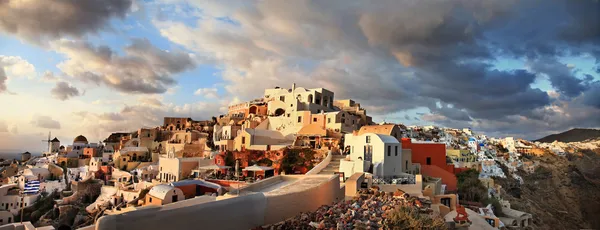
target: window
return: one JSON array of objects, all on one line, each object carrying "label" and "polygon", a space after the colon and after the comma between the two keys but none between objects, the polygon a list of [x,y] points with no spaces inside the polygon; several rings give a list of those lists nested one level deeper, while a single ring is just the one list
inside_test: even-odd
[{"label": "window", "polygon": [[221,159],[218,159],[217,161],[217,165],[218,163],[219,165],[222,163]]},{"label": "window", "polygon": [[345,117],[345,114],[343,112],[341,117]]},{"label": "window", "polygon": [[343,117],[341,120],[341,123],[345,123],[345,119]]},{"label": "window", "polygon": [[426,163],[427,165],[431,165],[431,157],[427,157],[426,159]]},{"label": "window", "polygon": [[317,118],[315,118],[317,117],[313,118],[313,122],[317,122]]},{"label": "window", "polygon": [[290,104],[290,107],[293,107],[293,104]]},{"label": "window", "polygon": [[387,147],[387,155],[390,156],[391,156],[391,147],[389,144]]},{"label": "window", "polygon": [[352,124],[355,124],[355,120],[352,120]]},{"label": "window", "polygon": [[242,138],[241,143],[244,144],[245,144],[245,136],[242,136]]},{"label": "window", "polygon": [[395,146],[395,156],[398,156],[398,146]]},{"label": "window", "polygon": [[366,143],[371,143],[370,140],[371,140],[370,137],[371,136],[366,136]]},{"label": "window", "polygon": [[8,217],[8,222],[9,224],[12,220],[12,218],[10,217]]},{"label": "window", "polygon": [[149,197],[149,202],[152,202],[152,197]]},{"label": "window", "polygon": [[408,168],[408,160],[406,160],[405,163],[405,170],[409,169]]},{"label": "window", "polygon": [[300,116],[298,116],[298,123],[302,122],[302,117]]},{"label": "window", "polygon": [[326,123],[331,123],[331,118],[327,118],[327,120],[328,122]]},{"label": "window", "polygon": [[280,101],[285,102],[285,96],[280,96]]}]

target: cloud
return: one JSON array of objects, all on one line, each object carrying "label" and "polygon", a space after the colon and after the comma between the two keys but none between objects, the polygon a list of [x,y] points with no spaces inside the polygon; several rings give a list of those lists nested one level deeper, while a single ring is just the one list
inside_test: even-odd
[{"label": "cloud", "polygon": [[0,31],[15,35],[28,41],[40,44],[47,40],[52,40],[67,36],[77,37],[81,37],[88,33],[95,33],[103,29],[107,29],[109,23],[112,18],[124,18],[132,4],[132,0],[88,0],[84,1],[74,0],[53,0],[35,1],[5,0],[0,3]]},{"label": "cloud", "polygon": [[199,89],[195,91],[194,95],[199,95],[209,99],[214,99],[218,98],[217,89],[218,88],[199,88]]},{"label": "cloud", "polygon": [[583,98],[583,103],[586,105],[594,107],[600,109],[600,81],[596,81],[595,83],[591,84],[590,89],[584,93]]},{"label": "cloud", "polygon": [[195,64],[192,58],[188,54],[181,52],[173,52],[161,50],[154,46],[146,39],[133,39],[131,44],[124,48],[125,56],[119,56],[107,46],[94,46],[84,41],[79,41],[61,40],[52,43],[52,47],[58,52],[64,54],[68,59],[58,64],[58,68],[66,74],[75,78],[83,82],[95,84],[103,84],[120,92],[131,94],[154,94],[165,93],[169,87],[176,83],[172,75],[194,68]]},{"label": "cloud", "polygon": [[55,87],[51,89],[51,92],[52,96],[60,100],[64,101],[72,97],[79,96],[80,94],[79,90],[76,88],[65,82],[60,81],[56,83]]},{"label": "cloud", "polygon": [[27,61],[17,56],[8,56],[0,55],[0,93],[7,91],[7,83],[10,78],[17,77],[24,77],[33,78],[36,74],[34,66]]},{"label": "cloud", "polygon": [[162,103],[159,98],[149,97],[143,97],[138,99],[141,103],[135,105],[123,106],[120,111],[113,113],[97,113],[85,111],[75,112],[72,113],[73,119],[80,121],[77,129],[89,130],[93,137],[101,138],[105,138],[112,132],[121,132],[137,130],[141,127],[154,127],[162,125],[163,117],[191,117],[196,120],[209,119],[214,115],[226,113],[228,100],[217,100],[213,102],[198,102],[180,105],[176,105],[171,103]]},{"label": "cloud", "polygon": [[570,68],[568,64],[564,64],[555,59],[549,58],[542,58],[530,63],[530,65],[533,71],[546,75],[549,79],[551,83],[558,92],[562,94],[570,97],[574,97],[585,91],[588,87],[583,80],[578,78],[573,75],[572,68]]},{"label": "cloud", "polygon": [[141,103],[141,104],[154,107],[159,107],[163,106],[163,104],[158,98],[150,97],[142,97],[137,100]]},{"label": "cloud", "polygon": [[[531,133],[532,130],[501,128],[516,121],[541,130],[553,130],[575,124],[598,126],[598,120],[588,116],[576,116],[571,113],[552,113],[558,99],[533,85],[539,74],[547,76],[556,92],[566,97],[559,108],[576,108],[585,115],[592,111],[594,91],[588,89],[593,79],[579,80],[572,69],[558,60],[574,55],[600,57],[600,48],[594,27],[581,22],[592,20],[599,3],[592,1],[573,1],[561,0],[552,2],[471,0],[447,1],[381,1],[377,4],[351,3],[344,1],[304,1],[289,3],[266,0],[258,2],[238,1],[180,1],[203,10],[195,25],[178,21],[159,19],[153,21],[163,37],[192,51],[201,62],[220,66],[226,92],[243,100],[252,99],[261,95],[264,88],[279,86],[290,87],[292,82],[304,87],[322,87],[334,91],[336,99],[352,98],[364,105],[371,114],[386,114],[422,107],[430,108],[431,113],[421,118],[424,122],[436,122],[451,125],[475,124],[490,132],[495,125],[506,133]],[[519,66],[498,68],[496,64],[499,58],[523,58],[535,64],[535,68],[523,69]],[[551,125],[544,117],[560,120],[561,125]],[[548,66],[548,60],[556,61]],[[580,95],[587,95],[587,101]]]},{"label": "cloud", "polygon": [[5,132],[9,132],[8,126],[4,121],[0,121],[0,133]]},{"label": "cloud", "polygon": [[2,93],[6,91],[7,90],[6,83],[7,79],[8,79],[5,72],[3,68],[0,68],[0,93]]},{"label": "cloud", "polygon": [[35,126],[40,128],[49,129],[60,129],[61,127],[60,123],[57,121],[48,116],[41,116],[37,115],[33,117],[30,123]]},{"label": "cloud", "polygon": [[60,80],[60,77],[56,76],[53,72],[49,71],[45,71],[40,80],[43,82],[48,82],[48,83],[52,82],[56,82]]}]

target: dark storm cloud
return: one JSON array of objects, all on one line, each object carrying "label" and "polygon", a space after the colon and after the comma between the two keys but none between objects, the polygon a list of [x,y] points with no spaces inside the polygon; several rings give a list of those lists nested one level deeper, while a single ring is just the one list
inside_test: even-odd
[{"label": "dark storm cloud", "polygon": [[100,84],[104,84],[121,92],[128,93],[154,94],[167,92],[168,87],[176,83],[172,75],[194,68],[195,64],[189,54],[181,52],[172,52],[161,50],[154,46],[147,39],[133,39],[132,44],[124,48],[125,56],[119,56],[109,48],[105,46],[100,46],[96,47],[84,41],[63,41],[53,42],[52,45],[57,51],[66,55],[69,59],[57,65],[63,72],[84,82]]},{"label": "dark storm cloud", "polygon": [[[598,81],[591,85],[590,89],[584,93],[583,100],[584,104],[600,109],[600,81]],[[600,117],[598,117],[599,122],[600,124]]]},{"label": "dark storm cloud", "polygon": [[72,97],[79,96],[80,94],[79,90],[66,82],[57,82],[54,88],[51,89],[51,92],[52,96],[60,100],[64,101]]},{"label": "dark storm cloud", "polygon": [[132,4],[132,0],[54,0],[32,1],[8,0],[2,0],[0,3],[0,30],[9,34],[13,34],[30,41],[38,43],[42,42],[47,39],[56,39],[65,36],[69,36],[80,37],[89,32],[96,32],[101,29],[105,29],[111,18],[122,18],[125,16]]},{"label": "dark storm cloud", "polygon": [[[549,58],[542,58],[544,59],[539,59],[530,64],[533,71],[546,75],[554,88],[560,93],[566,96],[570,97],[574,97],[579,95],[579,94],[587,89],[587,84],[586,86],[585,81],[574,76],[574,74],[570,68],[565,64],[561,63],[555,59]],[[588,81],[591,81],[590,77],[585,79]]]},{"label": "dark storm cloud", "polygon": [[[215,1],[191,2],[208,13],[194,26],[172,21],[162,21],[155,23],[163,36],[197,53],[208,63],[217,63],[223,67],[223,78],[228,92],[243,99],[251,99],[261,94],[266,85],[286,87],[293,81],[304,87],[322,87],[334,91],[336,99],[351,98],[356,100],[372,114],[385,114],[420,107],[428,107],[433,114],[426,119],[463,125],[476,124],[489,130],[495,125],[507,133],[514,133],[507,124],[514,124],[515,120],[536,124],[523,126],[541,129],[557,128],[546,119],[554,119],[563,124],[571,124],[573,118],[553,109],[576,107],[581,114],[591,114],[594,110],[581,104],[583,100],[574,98],[587,93],[591,79],[580,80],[572,74],[564,74],[563,69],[544,69],[556,91],[566,97],[565,105],[556,106],[548,93],[532,86],[540,73],[538,69],[526,70],[520,66],[499,69],[495,64],[502,58],[537,61],[542,58],[559,59],[567,55],[590,55],[598,57],[598,43],[588,25],[571,26],[593,18],[596,1],[535,1],[454,0],[450,1],[378,1],[374,2],[326,1],[295,1],[291,3],[265,0],[258,2],[236,1]],[[580,116],[576,122],[589,124],[591,116]],[[227,16],[235,23],[225,23],[213,18]],[[435,102],[441,102],[444,106],[438,109]],[[584,5],[585,9],[575,5],[580,2]]]}]

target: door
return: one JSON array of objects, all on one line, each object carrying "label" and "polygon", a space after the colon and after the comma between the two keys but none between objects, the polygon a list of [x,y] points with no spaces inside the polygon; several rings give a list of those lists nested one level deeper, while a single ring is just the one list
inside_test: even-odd
[{"label": "door", "polygon": [[172,198],[172,202],[177,202],[178,200],[178,199],[177,195],[173,195]]}]

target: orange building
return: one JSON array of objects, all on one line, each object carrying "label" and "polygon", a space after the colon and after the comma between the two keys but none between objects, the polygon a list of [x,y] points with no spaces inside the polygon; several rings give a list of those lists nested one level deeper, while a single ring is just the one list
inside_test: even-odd
[{"label": "orange building", "polygon": [[421,173],[428,176],[432,177],[441,178],[443,183],[446,184],[446,191],[456,191],[457,189],[457,180],[456,176],[452,173],[435,165],[421,165]]},{"label": "orange building", "polygon": [[101,157],[97,148],[84,148],[84,151],[82,155],[82,158],[88,158],[97,157]]},{"label": "orange building", "polygon": [[444,143],[432,143],[434,142],[426,143],[412,143],[411,138],[402,138],[402,149],[410,149],[412,152],[412,163],[418,163],[422,165],[435,165],[443,169],[447,169],[446,156],[446,147]]},{"label": "orange building", "polygon": [[421,165],[421,173],[428,176],[442,178],[442,182],[447,185],[447,191],[456,191],[456,174],[469,169],[467,168],[456,168],[451,164],[447,164],[446,159],[446,145],[443,143],[435,143],[431,142],[423,143],[413,143],[410,138],[402,138],[402,149],[410,149],[412,152],[412,163],[417,163]]}]

